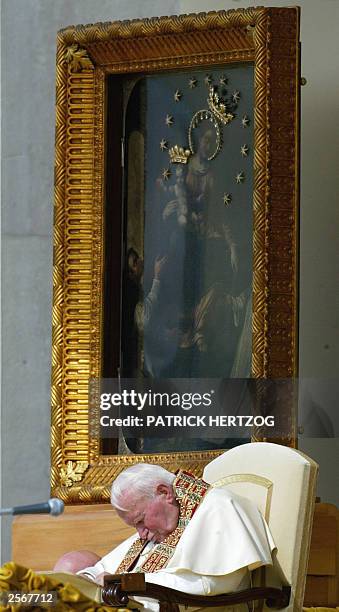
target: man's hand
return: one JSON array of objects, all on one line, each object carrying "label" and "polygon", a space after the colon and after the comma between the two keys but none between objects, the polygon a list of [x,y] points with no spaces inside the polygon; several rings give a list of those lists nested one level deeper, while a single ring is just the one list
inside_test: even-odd
[{"label": "man's hand", "polygon": [[178,208],[178,204],[176,200],[171,200],[166,206],[163,212],[163,219],[165,220],[173,214],[177,209]]},{"label": "man's hand", "polygon": [[165,256],[161,257],[157,256],[155,261],[154,268],[154,277],[156,280],[160,280],[161,272],[163,267],[167,260],[167,256]]}]

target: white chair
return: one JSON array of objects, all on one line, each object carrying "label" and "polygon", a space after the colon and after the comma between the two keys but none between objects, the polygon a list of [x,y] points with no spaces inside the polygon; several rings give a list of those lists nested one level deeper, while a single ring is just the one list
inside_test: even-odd
[{"label": "white chair", "polygon": [[314,510],[316,478],[318,469],[317,464],[300,452],[277,444],[259,442],[241,445],[225,452],[206,466],[202,477],[214,487],[225,486],[233,492],[254,502],[261,512],[268,524],[277,548],[273,555],[273,566],[262,567],[252,572],[252,588],[245,591],[213,596],[197,596],[184,593],[158,585],[145,583],[144,574],[124,574],[107,576],[102,594],[104,603],[115,606],[127,605],[129,596],[136,595],[150,597],[160,602],[160,612],[179,612],[179,604],[204,608],[224,607],[252,601],[253,610],[268,610],[273,607],[290,612],[301,612],[302,610]]},{"label": "white chair", "polygon": [[[261,568],[253,572],[253,586],[274,586],[291,585],[291,597],[286,612],[298,612],[302,610],[314,510],[316,480],[318,467],[316,463],[299,451],[276,444],[261,442],[246,444],[232,449],[219,456],[205,467],[203,479],[214,486],[226,485],[235,493],[255,502],[268,524],[277,548],[274,558],[274,568]],[[261,609],[269,610],[263,603]]]}]

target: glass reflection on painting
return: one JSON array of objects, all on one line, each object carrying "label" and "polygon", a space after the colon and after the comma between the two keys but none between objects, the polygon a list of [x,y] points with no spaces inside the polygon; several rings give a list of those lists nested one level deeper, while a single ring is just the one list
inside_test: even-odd
[{"label": "glass reflection on painting", "polygon": [[246,378],[251,375],[252,295],[253,91],[253,65],[245,64],[210,69],[209,74],[205,71],[181,72],[140,77],[125,84],[126,94],[125,147],[125,260],[123,276],[122,325],[122,376],[138,378]]}]

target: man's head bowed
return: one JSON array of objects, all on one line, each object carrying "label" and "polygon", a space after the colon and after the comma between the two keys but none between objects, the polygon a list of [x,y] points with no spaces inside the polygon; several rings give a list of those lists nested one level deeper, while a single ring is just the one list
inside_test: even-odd
[{"label": "man's head bowed", "polygon": [[113,483],[111,493],[111,503],[116,509],[118,514],[125,523],[136,528],[141,539],[156,542],[161,542],[176,528],[179,516],[179,506],[175,498],[173,487],[174,475],[163,468],[159,466],[144,463],[140,463],[124,470]]}]

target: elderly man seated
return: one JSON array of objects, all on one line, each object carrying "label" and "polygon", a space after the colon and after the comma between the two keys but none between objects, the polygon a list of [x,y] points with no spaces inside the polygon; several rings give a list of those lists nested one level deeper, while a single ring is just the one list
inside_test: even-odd
[{"label": "elderly man seated", "polygon": [[205,482],[184,471],[174,475],[158,465],[136,464],[122,472],[112,484],[111,501],[119,516],[130,526],[134,526],[137,532],[93,565],[85,568],[81,557],[79,566],[73,565],[73,570],[101,584],[105,574],[143,571],[147,581],[196,595],[213,595],[246,589],[250,586],[250,571],[261,566],[272,564],[271,553],[275,546],[265,521],[256,507],[249,501],[228,491],[226,487],[211,487]]}]

